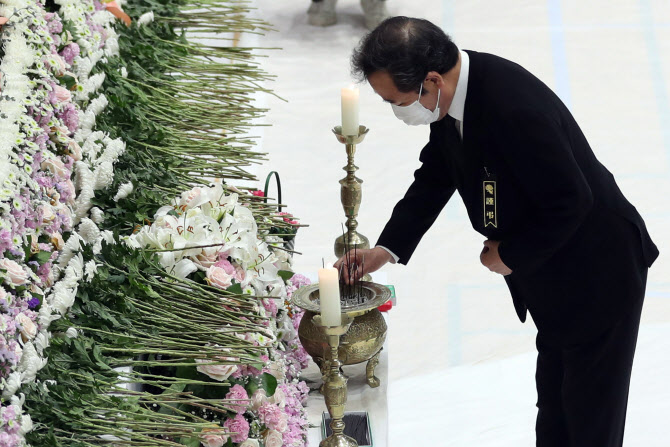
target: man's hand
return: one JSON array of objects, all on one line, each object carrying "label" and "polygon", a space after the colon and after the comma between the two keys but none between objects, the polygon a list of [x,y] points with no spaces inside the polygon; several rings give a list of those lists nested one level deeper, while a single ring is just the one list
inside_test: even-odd
[{"label": "man's hand", "polygon": [[367,273],[373,272],[379,269],[388,262],[393,260],[391,254],[382,248],[376,247],[372,249],[363,249],[351,250],[340,258],[333,266],[341,272],[341,276],[348,285],[355,278],[360,278]]},{"label": "man's hand", "polygon": [[486,267],[493,272],[498,273],[504,276],[511,274],[512,270],[507,267],[502,261],[498,251],[499,241],[486,240],[484,243],[484,248],[480,256],[481,263]]}]

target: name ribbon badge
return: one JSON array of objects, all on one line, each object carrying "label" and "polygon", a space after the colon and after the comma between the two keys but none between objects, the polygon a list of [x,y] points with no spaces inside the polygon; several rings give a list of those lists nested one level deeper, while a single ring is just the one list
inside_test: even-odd
[{"label": "name ribbon badge", "polygon": [[490,225],[497,229],[496,195],[496,181],[483,181],[483,193],[484,215],[484,220],[485,228]]}]

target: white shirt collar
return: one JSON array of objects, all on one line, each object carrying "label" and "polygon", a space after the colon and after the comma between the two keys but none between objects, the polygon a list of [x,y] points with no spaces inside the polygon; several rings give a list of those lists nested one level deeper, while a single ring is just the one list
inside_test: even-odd
[{"label": "white shirt collar", "polygon": [[453,99],[447,113],[456,120],[463,122],[464,114],[464,110],[467,91],[469,72],[469,57],[467,53],[463,51],[460,51],[461,61],[461,66],[458,80]]}]

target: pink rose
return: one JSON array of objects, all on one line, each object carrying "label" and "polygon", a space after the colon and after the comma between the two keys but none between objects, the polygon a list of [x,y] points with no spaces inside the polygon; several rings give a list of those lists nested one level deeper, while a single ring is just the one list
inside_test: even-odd
[{"label": "pink rose", "polygon": [[64,183],[65,183],[65,185],[63,189],[66,190],[67,194],[67,203],[70,205],[74,205],[76,196],[75,189],[73,182],[68,178]]},{"label": "pink rose", "polygon": [[76,161],[81,161],[82,159],[82,150],[78,143],[75,140],[71,139],[68,143],[68,151],[70,156]]},{"label": "pink rose", "polygon": [[239,447],[259,447],[259,441],[256,439],[250,438],[248,439],[239,445]]},{"label": "pink rose", "polygon": [[51,242],[57,250],[61,250],[62,249],[64,245],[64,241],[61,234],[59,233],[55,233],[50,236],[50,240]]},{"label": "pink rose", "polygon": [[288,414],[284,413],[282,413],[280,419],[275,428],[278,432],[284,433],[288,428]]},{"label": "pink rose", "polygon": [[56,216],[51,205],[41,205],[38,209],[42,217],[42,221],[47,224],[52,222]]},{"label": "pink rose", "polygon": [[265,447],[282,447],[283,443],[283,439],[282,434],[275,430],[270,429],[263,432],[264,439],[264,443]]},{"label": "pink rose", "polygon": [[37,328],[31,318],[20,312],[15,319],[19,323],[20,327],[20,331],[24,342],[31,340],[37,335]]},{"label": "pink rose", "polygon": [[25,270],[17,263],[14,261],[6,258],[0,259],[0,269],[6,270],[6,276],[7,278],[13,286],[20,286],[27,283],[29,277]]},{"label": "pink rose", "polygon": [[228,436],[222,428],[203,428],[200,434],[200,439],[201,443],[207,447],[221,447],[228,441]]},{"label": "pink rose", "polygon": [[62,161],[56,158],[51,158],[44,160],[41,164],[42,169],[48,170],[58,177],[63,178],[68,178],[69,176],[67,170],[64,165]]},{"label": "pink rose", "polygon": [[60,103],[71,101],[71,95],[70,91],[60,86],[56,85],[54,89],[56,100]]},{"label": "pink rose", "polygon": [[234,277],[239,283],[243,282],[246,276],[245,270],[240,266],[236,266],[235,269]]},{"label": "pink rose", "polygon": [[269,362],[263,369],[263,371],[268,373],[272,375],[280,381],[286,380],[286,377],[284,365],[277,362]]},{"label": "pink rose", "polygon": [[226,420],[224,423],[224,427],[231,433],[231,438],[233,442],[237,443],[244,442],[248,438],[250,426],[247,420],[243,416],[242,414],[237,414],[234,418]]},{"label": "pink rose", "polygon": [[218,258],[218,253],[216,252],[212,253],[208,253],[204,250],[194,258],[193,261],[196,265],[203,267],[203,269],[207,269],[216,263]]},{"label": "pink rose", "polygon": [[[234,401],[228,405],[231,409],[237,413],[244,413],[249,405],[249,397],[245,388],[238,384],[235,384],[226,395],[225,398],[227,400]],[[242,442],[240,441],[236,441],[233,439],[234,442]]]},{"label": "pink rose", "polygon": [[[271,398],[269,400],[273,403],[277,405],[281,408],[284,408],[286,404],[286,395],[282,389],[278,388],[276,388],[275,392]],[[284,430],[279,430],[282,431]]]},{"label": "pink rose", "polygon": [[251,404],[250,406],[253,411],[258,411],[260,407],[268,402],[267,396],[264,390],[258,388],[253,394],[251,400]]},{"label": "pink rose", "polygon": [[[231,364],[210,364],[218,360],[225,361],[237,362],[240,360],[233,357],[228,357],[220,356],[215,359],[196,359],[196,363],[199,363],[196,369],[202,373],[217,381],[224,381],[233,373],[238,369],[237,365]],[[228,351],[225,348],[221,350],[224,350]]]},{"label": "pink rose", "polygon": [[206,274],[207,280],[210,285],[223,289],[226,289],[232,285],[233,276],[227,273],[223,268],[213,265],[208,268]]}]

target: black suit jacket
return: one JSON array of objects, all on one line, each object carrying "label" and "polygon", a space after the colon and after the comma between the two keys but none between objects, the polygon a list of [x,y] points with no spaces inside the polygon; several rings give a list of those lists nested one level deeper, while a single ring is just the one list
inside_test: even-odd
[{"label": "black suit jacket", "polygon": [[[596,158],[581,130],[564,104],[547,86],[519,65],[494,55],[468,51],[470,62],[468,85],[463,122],[464,127],[462,143],[456,132],[453,118],[448,116],[431,125],[430,140],[420,154],[421,166],[405,196],[396,206],[377,243],[390,249],[406,265],[423,235],[433,223],[456,189],[462,197],[474,229],[489,239],[501,241],[499,249],[501,259],[514,273],[505,277],[521,322],[529,309],[538,329],[562,344],[575,342],[596,334],[615,322],[644,294],[647,269],[659,255],[637,210],[624,197],[611,174]],[[484,181],[495,182],[495,219],[485,221],[485,202]]]}]

